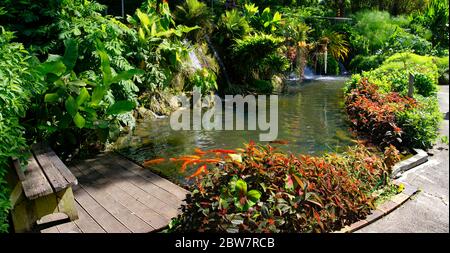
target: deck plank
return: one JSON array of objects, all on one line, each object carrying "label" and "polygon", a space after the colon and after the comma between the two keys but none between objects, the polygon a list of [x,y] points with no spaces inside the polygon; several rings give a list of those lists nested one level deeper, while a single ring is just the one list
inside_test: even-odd
[{"label": "deck plank", "polygon": [[68,223],[61,224],[56,226],[57,230],[58,228],[59,233],[82,233],[81,229],[77,226],[75,222],[66,222]]},{"label": "deck plank", "polygon": [[93,219],[95,219],[104,230],[109,233],[128,233],[132,232],[121,223],[110,213],[102,206],[88,194],[81,184],[80,187],[76,190],[75,195],[76,200],[86,211]]},{"label": "deck plank", "polygon": [[73,186],[74,193],[79,219],[72,222],[65,223],[42,230],[41,233],[117,233],[150,232],[166,226],[172,218],[181,212],[180,207],[188,191],[170,182],[118,155],[106,153],[90,159],[86,159],[75,163],[68,168],[75,176],[78,182],[78,186]]},{"label": "deck plank", "polygon": [[170,205],[164,202],[152,195],[141,189],[140,186],[150,183],[146,181],[139,178],[141,177],[124,169],[119,173],[114,169],[110,169],[113,165],[102,161],[101,163],[96,162],[94,167],[98,172],[103,174],[105,177],[110,178],[114,180],[115,185],[124,191],[129,194],[129,196],[143,204],[165,218],[170,219],[177,215],[181,205],[181,201],[178,201],[176,205]]},{"label": "deck plank", "polygon": [[72,167],[80,173],[84,174],[86,177],[77,176],[84,189],[101,205],[118,220],[129,229],[132,233],[142,233],[149,232],[155,229],[149,225],[135,214],[130,211],[127,207],[115,199],[108,191],[111,191],[114,186],[109,184],[109,181],[103,177],[102,184],[98,185],[98,179],[95,183],[96,180],[92,179],[95,174],[90,171],[86,171],[86,169],[81,168],[80,164]]},{"label": "deck plank", "polygon": [[78,219],[74,221],[84,234],[85,233],[106,233],[106,231],[90,216],[78,202],[76,202],[76,207],[78,211],[79,219]]},{"label": "deck plank", "polygon": [[[165,226],[169,223],[170,219],[161,215],[151,208],[150,208],[139,201],[132,195],[122,189],[119,185],[120,181],[124,179],[124,178],[117,175],[114,170],[110,170],[110,168],[106,165],[101,162],[97,161],[89,164],[90,165],[84,168],[92,173],[96,173],[100,174],[108,180],[108,185],[107,190],[110,195],[117,201],[129,209],[133,213],[135,214],[155,229],[158,229]],[[125,178],[127,180],[130,178]]]},{"label": "deck plank", "polygon": [[[167,197],[176,203],[180,200],[184,200],[188,191],[165,179],[155,174],[149,170],[142,167],[126,159],[114,154],[109,156],[112,158],[107,161],[116,163],[125,169],[140,176],[159,188],[160,189],[152,189],[158,192],[156,193],[163,198],[163,202]],[[173,196],[177,197],[174,201]]]}]

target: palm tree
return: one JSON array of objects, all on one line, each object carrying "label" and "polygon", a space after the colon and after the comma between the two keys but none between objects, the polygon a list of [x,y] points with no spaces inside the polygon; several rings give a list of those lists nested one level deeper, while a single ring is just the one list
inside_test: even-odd
[{"label": "palm tree", "polygon": [[344,35],[340,33],[327,30],[323,32],[321,37],[315,42],[313,42],[311,46],[313,53],[312,58],[313,56],[315,66],[315,70],[317,70],[317,63],[320,56],[322,56],[324,60],[324,67],[325,75],[327,72],[327,67],[328,53],[330,53],[334,59],[338,60],[344,60],[347,56],[349,52],[349,44]]}]

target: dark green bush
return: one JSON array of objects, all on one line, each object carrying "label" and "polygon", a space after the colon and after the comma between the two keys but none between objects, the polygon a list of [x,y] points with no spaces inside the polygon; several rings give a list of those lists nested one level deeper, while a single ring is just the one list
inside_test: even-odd
[{"label": "dark green bush", "polygon": [[283,38],[265,34],[255,34],[247,36],[242,39],[238,39],[233,46],[232,53],[232,62],[234,62],[232,67],[235,73],[244,81],[255,79],[270,79],[272,75],[288,68],[289,62],[285,56],[281,54],[278,50],[284,41]]},{"label": "dark green bush", "polygon": [[372,70],[380,66],[384,60],[384,56],[380,55],[370,55],[372,56],[357,55],[352,59],[350,63],[350,67],[353,71],[357,72],[368,71]]},{"label": "dark green bush", "polygon": [[403,145],[409,147],[421,148],[426,149],[431,147],[437,139],[439,135],[439,129],[442,119],[442,115],[439,109],[439,105],[437,99],[434,97],[429,97],[415,96],[418,102],[418,106],[410,110],[399,111],[396,113],[398,125],[403,129],[402,141],[403,139]]},{"label": "dark green bush", "polygon": [[425,97],[429,97],[435,95],[438,90],[435,81],[434,81],[428,76],[421,73],[418,73],[414,75],[414,88],[417,89],[416,92],[418,94]]},{"label": "dark green bush", "polygon": [[32,97],[40,93],[44,89],[39,74],[35,69],[33,62],[29,54],[22,44],[10,42],[14,37],[12,32],[5,31],[0,25],[0,232],[7,232],[8,226],[9,197],[9,188],[5,180],[5,176],[10,165],[10,158],[15,157],[23,162],[28,154],[27,149],[27,143],[24,137],[25,129],[20,122],[21,118],[25,116],[26,111],[30,104]]}]

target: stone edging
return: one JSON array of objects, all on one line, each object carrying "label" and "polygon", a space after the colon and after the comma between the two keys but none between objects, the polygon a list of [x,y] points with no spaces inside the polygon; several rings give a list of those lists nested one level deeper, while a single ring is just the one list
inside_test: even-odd
[{"label": "stone edging", "polygon": [[418,192],[418,189],[415,187],[403,182],[394,181],[394,184],[399,186],[400,184],[404,184],[404,190],[400,193],[396,195],[389,200],[378,206],[376,210],[373,210],[371,214],[369,215],[363,220],[358,221],[350,225],[346,226],[339,231],[335,231],[334,233],[351,233],[364,227],[372,223],[385,216],[400,206]]},{"label": "stone edging", "polygon": [[392,178],[396,179],[400,177],[402,173],[406,172],[406,171],[411,169],[428,161],[428,155],[424,150],[420,149],[414,149],[413,148],[414,156],[400,162],[394,165],[391,177]]}]

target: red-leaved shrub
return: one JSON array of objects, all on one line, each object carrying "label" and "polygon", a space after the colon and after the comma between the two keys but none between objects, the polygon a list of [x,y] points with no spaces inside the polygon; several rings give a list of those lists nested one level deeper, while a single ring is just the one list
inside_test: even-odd
[{"label": "red-leaved shrub", "polygon": [[378,88],[375,84],[369,83],[367,79],[362,78],[357,87],[349,92],[346,97],[346,110],[354,129],[363,135],[367,137],[374,143],[384,147],[391,145],[399,147],[401,146],[402,139],[401,139],[403,131],[399,126],[396,119],[396,112],[412,108],[416,106],[416,101],[408,97],[404,97],[397,93],[393,92],[382,94],[378,92]]}]

